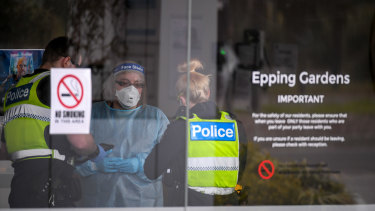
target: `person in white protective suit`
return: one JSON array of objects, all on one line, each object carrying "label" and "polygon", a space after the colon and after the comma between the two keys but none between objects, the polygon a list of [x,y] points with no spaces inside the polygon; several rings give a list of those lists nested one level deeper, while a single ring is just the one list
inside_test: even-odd
[{"label": "person in white protective suit", "polygon": [[163,112],[158,108],[148,105],[142,104],[142,99],[145,89],[145,85],[144,68],[139,64],[132,62],[126,62],[114,68],[113,73],[110,77],[104,84],[107,101],[98,102],[93,104],[92,111],[91,133],[97,143],[104,143],[114,145],[112,153],[99,164],[95,164],[90,161],[84,163],[76,168],[78,172],[82,175],[82,199],[79,206],[86,207],[138,207],[163,206],[163,199],[161,178],[154,180],[150,180],[144,175],[143,164],[145,159],[156,143],[159,143],[160,139],[169,123],[169,121]]}]

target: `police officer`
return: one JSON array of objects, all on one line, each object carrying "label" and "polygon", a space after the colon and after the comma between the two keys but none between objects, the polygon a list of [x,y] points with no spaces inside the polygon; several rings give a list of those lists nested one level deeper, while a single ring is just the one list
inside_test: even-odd
[{"label": "police officer", "polygon": [[[169,125],[160,143],[156,145],[147,158],[144,167],[145,174],[150,179],[155,179],[163,174],[164,206],[184,206],[184,196],[185,174],[187,171],[188,181],[188,206],[211,206],[215,205],[215,196],[227,196],[228,198],[238,198],[235,191],[237,184],[244,169],[246,160],[246,153],[240,155],[240,151],[246,152],[246,137],[242,125],[226,112],[219,112],[215,103],[209,100],[210,94],[210,79],[208,75],[202,74],[196,71],[202,69],[202,64],[197,60],[190,61],[190,84],[188,88],[190,89],[190,117],[186,119],[186,103],[187,75],[183,74],[179,79],[176,84],[178,95],[178,99],[181,105],[177,112],[177,120]],[[189,136],[188,147],[188,165],[185,170],[186,152],[186,123],[188,123]],[[180,66],[180,71],[187,72],[187,65]],[[238,200],[233,203],[238,205]]]},{"label": "police officer", "polygon": [[74,206],[73,202],[79,199],[80,195],[80,189],[79,182],[73,178],[73,172],[74,168],[67,163],[68,159],[76,153],[87,156],[94,161],[98,162],[107,155],[103,147],[96,145],[91,135],[68,135],[70,136],[59,135],[49,136],[50,112],[50,74],[49,69],[53,67],[58,68],[72,68],[76,67],[73,61],[73,55],[69,54],[71,47],[70,40],[66,37],[58,37],[49,42],[42,57],[42,64],[40,68],[35,70],[33,74],[22,77],[15,87],[9,90],[5,96],[4,107],[5,114],[2,138],[2,145],[1,150],[3,155],[7,153],[9,159],[13,160],[14,174],[11,184],[11,190],[8,201],[11,208],[16,207],[70,207]]}]

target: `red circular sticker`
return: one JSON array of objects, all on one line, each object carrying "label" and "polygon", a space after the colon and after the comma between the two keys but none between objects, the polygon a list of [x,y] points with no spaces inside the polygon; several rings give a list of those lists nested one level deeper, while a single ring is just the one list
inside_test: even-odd
[{"label": "red circular sticker", "polygon": [[275,170],[274,166],[272,162],[268,160],[263,160],[259,165],[258,170],[259,176],[263,179],[270,179],[273,175]]},{"label": "red circular sticker", "polygon": [[83,98],[83,86],[80,80],[76,76],[72,75],[67,75],[62,78],[58,84],[57,90],[57,94],[59,102],[66,108],[70,108],[68,109],[74,108],[80,104]]}]

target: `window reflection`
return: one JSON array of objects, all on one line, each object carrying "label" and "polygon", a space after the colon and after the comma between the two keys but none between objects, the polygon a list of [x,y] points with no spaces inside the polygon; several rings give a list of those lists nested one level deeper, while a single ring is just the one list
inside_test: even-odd
[{"label": "window reflection", "polygon": [[[374,168],[362,164],[373,158],[373,125],[374,101],[373,97],[374,61],[374,2],[370,0],[324,1],[296,1],[218,0],[192,1],[191,28],[188,28],[188,0],[146,0],[72,1],[7,1],[1,11],[0,68],[0,93],[3,105],[1,110],[4,135],[1,139],[0,185],[7,193],[0,196],[0,207],[9,207],[8,200],[13,175],[25,175],[35,181],[21,180],[44,194],[41,200],[45,206],[110,207],[140,207],[185,206],[185,192],[188,206],[288,205],[357,204],[374,204],[374,198],[368,189],[373,183]],[[50,92],[47,81],[35,80],[45,88],[32,92],[31,106],[6,98],[26,88],[34,89],[36,83],[29,87],[25,86],[37,75],[41,74],[42,52],[50,40],[62,36],[71,38],[69,51],[60,56],[61,66],[70,67],[82,60],[81,67],[91,67],[92,79],[92,114],[90,135],[72,136],[48,134],[48,121],[39,124],[23,123],[24,118],[38,123],[49,110]],[[17,170],[21,162],[12,163],[4,159],[20,158],[14,153],[28,148],[53,150],[44,154],[39,151],[31,157],[43,157],[43,165],[32,159],[32,165]],[[278,73],[293,78],[293,83],[272,82],[259,85],[252,76],[267,76],[269,80]],[[61,185],[57,179],[61,175],[71,178],[73,170],[75,176],[65,194],[57,199],[53,191]],[[320,96],[320,103],[277,102],[277,98],[306,99],[310,96]],[[347,75],[346,84],[325,83],[324,75]],[[8,112],[21,105],[31,109],[32,118]],[[85,150],[72,150],[69,139],[92,144]],[[11,202],[17,189],[24,190],[25,185],[12,187]],[[66,167],[59,155],[64,155],[72,166]],[[304,79],[304,83],[298,78],[302,72],[307,76],[320,76]],[[41,138],[37,145],[28,144],[25,137],[32,141]],[[190,47],[187,42],[189,29],[191,42]],[[136,65],[128,69],[124,63]],[[189,103],[189,118],[185,110]],[[24,198],[38,195],[29,193]],[[69,197],[69,203],[60,200]],[[29,171],[37,172],[33,178]],[[23,204],[24,208],[36,205]],[[100,161],[94,159],[101,154]],[[188,58],[188,46],[191,54]]]}]

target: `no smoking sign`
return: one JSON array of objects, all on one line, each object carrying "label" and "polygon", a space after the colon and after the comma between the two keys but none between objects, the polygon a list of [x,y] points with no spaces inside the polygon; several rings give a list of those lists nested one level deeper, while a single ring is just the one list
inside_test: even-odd
[{"label": "no smoking sign", "polygon": [[261,162],[258,167],[258,172],[259,176],[263,179],[270,179],[274,174],[275,170],[274,166],[272,162],[268,160],[265,160]]},{"label": "no smoking sign", "polygon": [[57,93],[58,99],[62,106],[66,108],[74,108],[78,106],[81,102],[83,98],[84,91],[82,83],[79,78],[74,75],[69,74],[65,76],[59,81],[57,89]]},{"label": "no smoking sign", "polygon": [[63,68],[51,68],[51,115],[50,134],[89,134],[91,111],[91,69],[87,68],[71,68],[67,69]]}]

